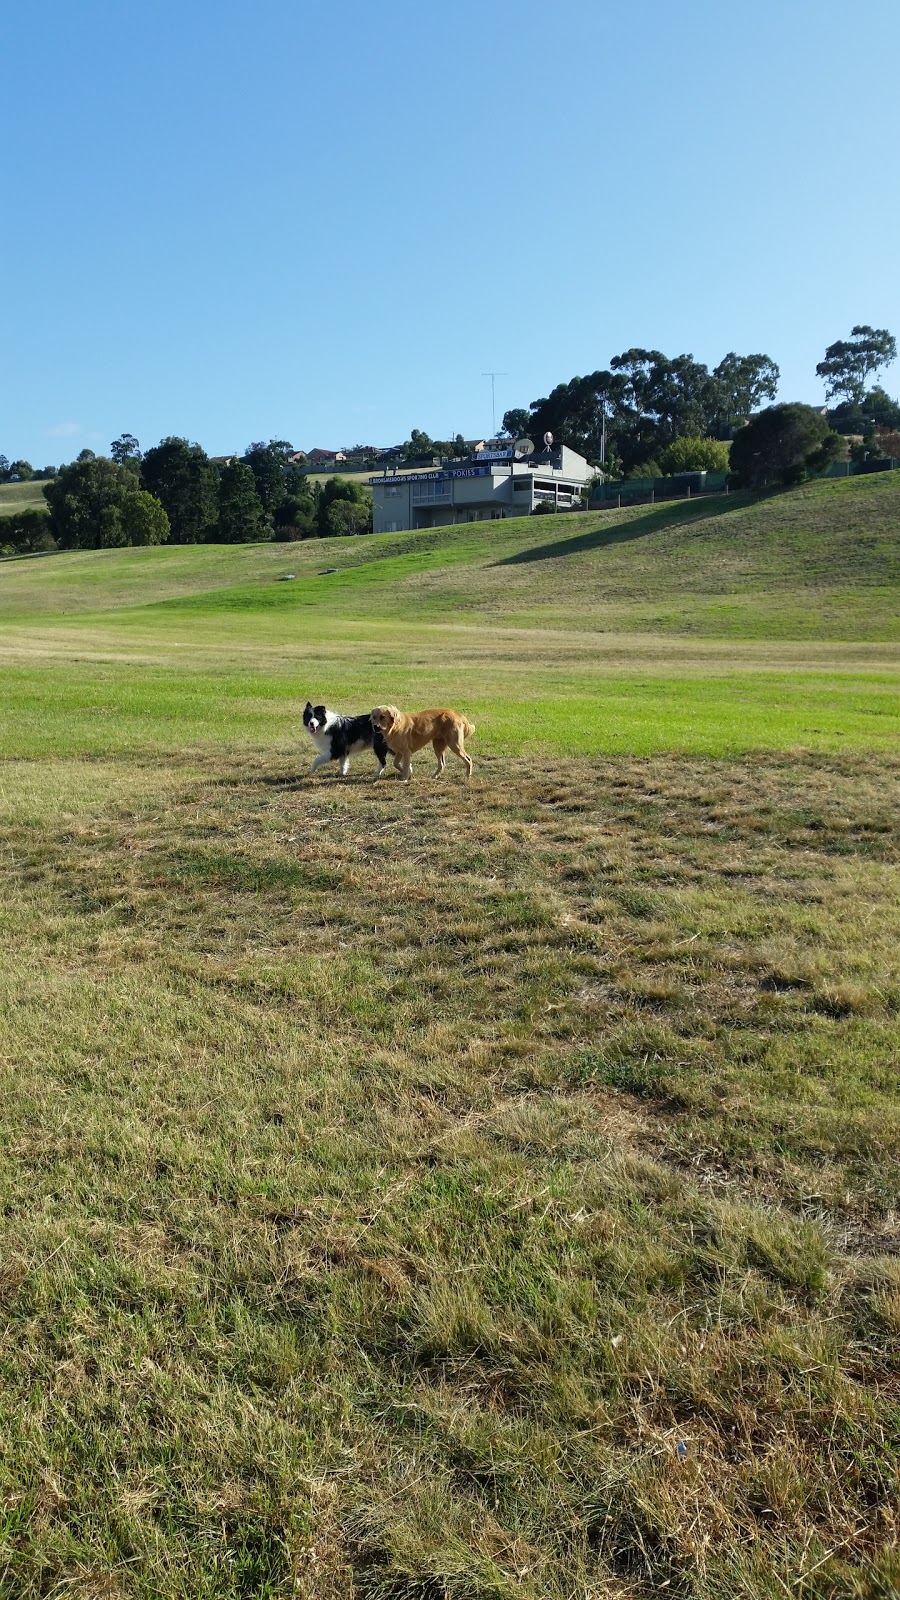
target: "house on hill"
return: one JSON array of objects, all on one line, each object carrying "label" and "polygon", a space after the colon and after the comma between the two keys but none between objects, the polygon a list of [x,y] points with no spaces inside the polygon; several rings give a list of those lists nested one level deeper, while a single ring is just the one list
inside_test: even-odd
[{"label": "house on hill", "polygon": [[307,452],[308,463],[312,466],[328,467],[346,461],[346,456],[343,451],[333,451],[315,447]]}]

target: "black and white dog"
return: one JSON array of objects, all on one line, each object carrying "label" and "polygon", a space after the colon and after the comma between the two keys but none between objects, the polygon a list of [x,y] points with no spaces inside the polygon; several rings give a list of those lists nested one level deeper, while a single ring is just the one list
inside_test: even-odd
[{"label": "black and white dog", "polygon": [[380,764],[376,779],[382,776],[388,756],[388,747],[382,733],[374,728],[370,713],[353,716],[340,715],[322,705],[314,706],[308,700],[303,715],[303,722],[319,753],[312,763],[311,773],[315,773],[321,766],[331,761],[339,762],[341,776],[347,776],[350,755],[371,748]]}]

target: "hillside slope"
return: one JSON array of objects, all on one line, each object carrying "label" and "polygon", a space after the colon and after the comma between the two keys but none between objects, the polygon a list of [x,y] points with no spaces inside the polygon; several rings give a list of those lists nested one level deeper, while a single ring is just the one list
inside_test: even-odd
[{"label": "hillside slope", "polygon": [[266,632],[276,615],[324,609],[330,614],[427,619],[482,614],[513,625],[684,633],[707,637],[891,640],[900,638],[900,473],[814,483],[763,498],[736,495],[629,510],[570,514],[354,540],[310,541],[299,545],[213,546],[75,553],[3,567],[0,620],[120,613],[150,606],[199,617],[239,613],[246,627],[255,612]]},{"label": "hillside slope", "polygon": [[47,503],[43,493],[43,481],[32,481],[0,484],[0,518],[27,509],[35,509],[46,510]]}]

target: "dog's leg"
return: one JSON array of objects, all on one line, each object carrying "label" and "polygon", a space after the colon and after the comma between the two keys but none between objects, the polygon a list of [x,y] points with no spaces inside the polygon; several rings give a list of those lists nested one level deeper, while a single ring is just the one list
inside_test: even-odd
[{"label": "dog's leg", "polygon": [[340,763],[340,777],[346,777],[349,770],[349,757],[344,757]]},{"label": "dog's leg", "polygon": [[385,764],[382,762],[380,762],[378,768],[375,778],[373,781],[377,782],[382,776],[385,770]]},{"label": "dog's leg", "polygon": [[435,778],[440,777],[444,771],[446,756],[446,746],[438,741],[434,741],[433,746],[438,762],[434,775]]},{"label": "dog's leg", "polygon": [[454,752],[466,767],[466,782],[470,782],[473,765],[471,757],[465,751],[463,738],[461,733],[451,747]]},{"label": "dog's leg", "polygon": [[328,755],[323,753],[316,757],[313,762],[311,768],[311,774],[314,774],[322,765],[327,763],[332,758]]},{"label": "dog's leg", "polygon": [[407,755],[404,760],[402,769],[403,777],[403,781],[407,783],[411,782],[412,768],[411,756]]}]

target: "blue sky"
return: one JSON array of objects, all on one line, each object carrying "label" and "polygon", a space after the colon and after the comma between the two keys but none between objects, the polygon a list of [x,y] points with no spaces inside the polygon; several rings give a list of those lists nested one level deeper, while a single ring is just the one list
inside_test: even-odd
[{"label": "blue sky", "polygon": [[[897,0],[873,0],[859,13],[840,0],[763,0],[742,8],[703,0],[561,1],[490,8],[464,0],[446,9],[398,0],[327,7],[276,0],[163,0],[141,7],[34,0],[6,13],[0,131],[5,164],[0,351],[0,453],[55,464],[131,430],[146,448],[168,433],[186,434],[217,454],[275,435],[301,446],[396,442],[417,426],[439,436],[490,429],[490,385],[481,372],[497,369],[497,416],[636,344],[715,363],[729,350],[769,353],[782,367],[782,399],[820,397],[815,367],[827,344],[861,321],[900,332],[900,208],[896,196],[900,11]],[[898,367],[882,381],[897,394]]]}]

